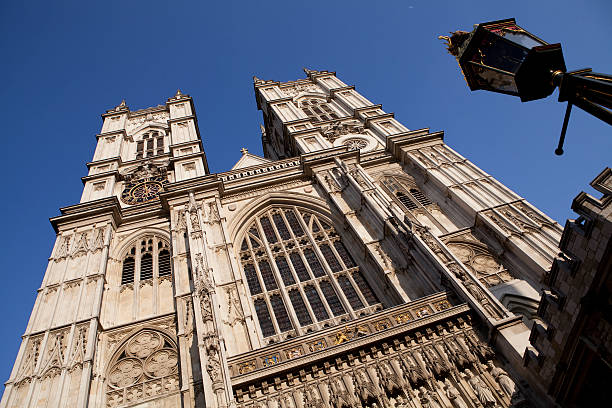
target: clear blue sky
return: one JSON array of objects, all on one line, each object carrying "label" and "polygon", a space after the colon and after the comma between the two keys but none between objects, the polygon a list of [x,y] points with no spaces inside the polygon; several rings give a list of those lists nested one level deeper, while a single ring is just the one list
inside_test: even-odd
[{"label": "clear blue sky", "polygon": [[514,97],[469,91],[454,60],[436,36],[458,29],[470,30],[474,23],[511,17],[550,43],[562,42],[567,68],[593,67],[595,71],[612,73],[612,1],[594,0],[584,4],[567,1],[386,1],[193,1],[148,1],[5,1],[0,5],[1,101],[4,146],[2,212],[4,216],[0,264],[4,278],[0,290],[0,306],[4,311],[0,365],[0,380],[7,380],[56,236],[46,218],[57,215],[59,207],[78,203],[82,189],[80,177],[86,175],[86,162],[91,160],[101,123],[100,114],[125,99],[132,110],[161,104],[179,88],[193,96],[211,172],[227,171],[239,157],[241,146],[256,154],[261,153],[259,126],[262,114],[256,109],[251,76],[284,81],[303,77],[302,66],[336,71],[340,78],[386,110],[411,129],[445,130],[447,143],[562,224],[571,214],[570,201],[609,163],[612,150],[612,128],[574,108],[564,157],[553,156],[565,108],[554,97],[524,104]]}]

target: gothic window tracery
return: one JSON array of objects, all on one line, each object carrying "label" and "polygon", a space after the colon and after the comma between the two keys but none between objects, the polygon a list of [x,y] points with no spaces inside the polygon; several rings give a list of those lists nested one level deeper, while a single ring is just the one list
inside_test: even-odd
[{"label": "gothic window tracery", "polygon": [[137,142],[137,146],[136,159],[140,159],[160,155],[164,153],[164,134],[160,132],[156,131],[149,131],[143,135],[142,139]]},{"label": "gothic window tracery", "polygon": [[319,122],[333,120],[338,118],[337,113],[328,105],[324,99],[314,98],[304,98],[299,101],[299,106],[302,110],[309,118],[313,122]]},{"label": "gothic window tracery", "polygon": [[487,249],[481,246],[465,242],[451,242],[446,245],[460,261],[477,276],[481,283],[488,287],[494,286],[501,283],[510,281],[514,278],[507,269],[499,262],[495,258]]},{"label": "gothic window tracery", "polygon": [[408,210],[414,210],[420,207],[424,207],[433,204],[431,200],[424,195],[415,185],[411,185],[405,186],[406,182],[400,181],[397,177],[391,176],[384,176],[381,181],[383,185],[397,201],[398,201]]},{"label": "gothic window tracery", "polygon": [[263,336],[267,338],[294,330],[301,331],[335,324],[337,319],[347,320],[354,313],[368,313],[382,306],[344,245],[339,235],[330,224],[314,213],[294,207],[275,207],[258,216],[248,228],[240,247],[240,256],[248,287]]},{"label": "gothic window tracery", "polygon": [[115,354],[110,363],[107,375],[106,397],[108,406],[119,407],[127,405],[179,391],[178,364],[178,354],[175,342],[163,333],[153,330],[142,330],[129,339]]},{"label": "gothic window tracery", "polygon": [[149,280],[155,278],[171,275],[170,256],[169,246],[167,242],[157,237],[144,237],[140,239],[129,248],[123,260],[122,268],[121,285],[133,283],[137,279],[141,281]]}]

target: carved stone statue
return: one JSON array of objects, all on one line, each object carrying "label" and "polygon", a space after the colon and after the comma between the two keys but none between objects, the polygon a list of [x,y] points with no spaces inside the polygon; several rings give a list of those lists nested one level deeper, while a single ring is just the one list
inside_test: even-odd
[{"label": "carved stone statue", "polygon": [[515,397],[515,393],[517,392],[516,385],[514,382],[502,368],[496,367],[492,362],[488,362],[488,366],[490,369],[490,373],[496,380],[506,395],[507,395],[511,398]]},{"label": "carved stone statue", "polygon": [[434,393],[429,390],[427,390],[423,387],[421,387],[419,397],[422,408],[442,408],[439,402],[438,398]]},{"label": "carved stone statue", "polygon": [[447,397],[451,402],[454,408],[467,408],[466,404],[462,398],[460,393],[454,385],[446,378],[444,389]]},{"label": "carved stone statue", "polygon": [[468,382],[474,391],[478,399],[483,405],[485,407],[496,407],[496,400],[492,391],[486,384],[479,376],[478,374],[472,374],[470,370],[466,368],[465,373],[469,377]]}]

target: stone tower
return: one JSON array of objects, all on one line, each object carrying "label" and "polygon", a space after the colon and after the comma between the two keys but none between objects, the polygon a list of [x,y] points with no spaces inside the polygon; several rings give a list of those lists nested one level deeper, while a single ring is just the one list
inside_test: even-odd
[{"label": "stone tower", "polygon": [[123,103],[103,115],[103,126],[79,204],[61,209],[61,215],[51,219],[57,240],[0,407],[298,407],[493,407],[537,401],[544,394],[522,363],[540,300],[541,281],[551,266],[561,234],[559,225],[446,145],[441,132],[410,130],[328,71],[305,70],[307,78],[283,83],[253,78],[257,105],[263,113],[262,139],[264,158],[246,151],[230,171],[209,174],[191,98],[178,92],[163,105],[133,112]]}]

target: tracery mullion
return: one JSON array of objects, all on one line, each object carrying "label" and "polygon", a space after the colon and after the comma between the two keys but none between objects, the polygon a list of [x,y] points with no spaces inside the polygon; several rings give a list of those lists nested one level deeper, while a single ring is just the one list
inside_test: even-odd
[{"label": "tracery mullion", "polygon": [[408,196],[417,206],[417,208],[421,208],[425,210],[425,213],[428,219],[434,223],[439,230],[443,233],[447,233],[449,231],[426,209],[428,208],[421,203],[421,201],[409,190],[414,189],[430,202],[431,204],[427,204],[429,205],[433,204],[433,202],[420,190],[416,184],[411,187],[407,187],[400,179],[393,176],[389,176],[394,182],[398,184],[401,189],[402,189],[404,194]]},{"label": "tracery mullion", "polygon": [[153,300],[153,310],[156,315],[158,311],[158,297],[159,295],[158,290],[159,286],[158,277],[159,266],[158,264],[159,250],[158,246],[161,241],[158,237],[154,236],[153,239],[153,249],[152,253],[153,257],[152,264],[153,269],[152,274],[152,281],[153,295],[154,293]]},{"label": "tracery mullion", "polygon": [[[289,286],[287,292],[296,288],[299,292],[310,316],[311,320],[316,326],[318,328],[319,326],[313,310],[306,296],[304,289],[304,285],[298,275],[290,258],[290,253],[285,246],[283,241],[281,240],[284,255],[294,279],[295,284]],[[285,222],[291,236],[294,246],[298,248],[298,239],[295,235],[288,221],[283,209],[280,213],[284,222]],[[297,218],[301,218],[294,208],[290,208],[289,210],[294,212],[294,216]],[[293,310],[293,303],[291,309]]]},{"label": "tracery mullion", "polygon": [[[357,285],[352,276],[352,275],[356,269],[356,273],[360,273],[361,267],[359,266],[352,260],[355,266],[348,267],[345,262],[338,252],[334,244],[335,240],[329,237],[326,230],[325,233],[328,239],[328,244],[331,249],[333,254],[337,257],[337,259],[344,268],[343,271],[350,271],[345,273],[345,276],[347,276],[350,283],[357,294],[358,297],[361,301],[365,307],[369,307],[368,303],[364,295],[361,290]],[[345,251],[350,259],[351,255],[343,244],[341,238],[339,237],[335,239],[340,242],[340,245],[343,245]],[[342,271],[337,273],[338,276],[343,273]],[[337,231],[333,230],[338,234]]]},{"label": "tracery mullion", "polygon": [[133,285],[133,294],[134,298],[132,311],[133,315],[133,319],[136,319],[138,315],[140,295],[139,296],[140,286],[141,264],[141,258],[142,254],[141,249],[141,238],[134,243],[136,249],[135,258],[135,265]]},{"label": "tracery mullion", "polygon": [[[270,222],[274,234],[276,234],[276,240],[275,245],[280,245],[284,253],[284,247],[272,218],[272,213],[269,209],[266,213],[259,216],[256,222],[260,232],[260,236],[264,243],[265,251],[267,255],[269,263],[277,282],[278,291],[280,294],[286,310],[289,316],[293,329],[298,335],[302,334],[300,327],[299,321],[292,307],[288,307],[291,303],[281,275],[277,267],[274,256],[270,247],[267,236],[261,225],[260,220],[262,217],[266,216]],[[273,321],[279,333],[282,333],[278,325],[278,319],[274,310],[270,310],[274,317]],[[269,300],[270,292],[266,290],[266,297],[269,304],[270,304]]]},{"label": "tracery mullion", "polygon": [[[319,262],[326,272],[331,284],[345,309],[353,320],[356,316],[344,294],[336,281],[333,273],[329,268],[326,262],[321,262],[321,260],[325,260],[316,241],[311,233],[302,216],[297,216],[298,219],[311,243],[311,247],[319,259]],[[328,304],[327,299],[322,298],[330,316],[334,316],[329,305]],[[322,277],[314,280],[317,282],[316,287],[320,295],[322,294],[318,281],[325,277]],[[317,216],[313,213],[310,215],[314,218]],[[324,236],[329,242],[326,232]],[[309,264],[308,267],[310,269]]]},{"label": "tracery mullion", "polygon": [[267,313],[274,329],[275,333],[270,336],[266,336],[263,331],[262,326],[265,322],[262,322],[257,310],[254,310],[257,317],[258,325],[258,332],[260,335],[262,340],[280,333],[280,331],[276,322],[268,297],[263,278],[259,270],[258,264],[259,260],[255,253],[250,239],[247,232],[244,239],[247,239],[248,247],[251,255],[251,259],[256,278],[259,283],[259,285],[261,292],[257,294],[252,294],[250,286],[248,284],[248,277],[246,277],[246,273],[244,263],[242,265],[243,272],[245,276],[254,307],[256,309],[256,300],[261,299],[265,302],[267,309]]}]

